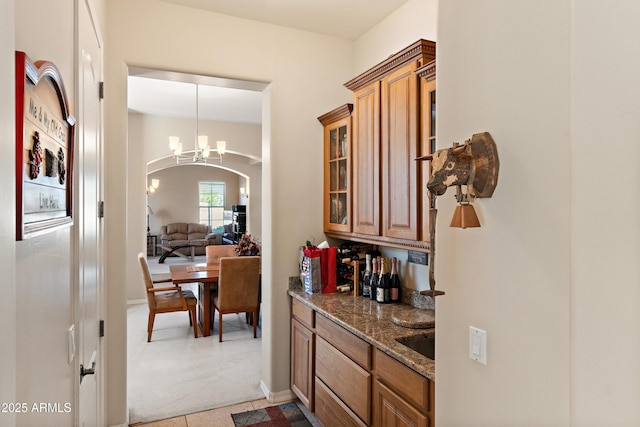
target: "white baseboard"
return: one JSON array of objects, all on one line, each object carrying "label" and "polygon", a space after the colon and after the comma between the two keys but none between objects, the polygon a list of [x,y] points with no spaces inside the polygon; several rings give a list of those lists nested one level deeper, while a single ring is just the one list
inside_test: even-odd
[{"label": "white baseboard", "polygon": [[127,301],[127,305],[136,305],[148,303],[146,299],[138,299],[136,300],[129,300]]},{"label": "white baseboard", "polygon": [[274,403],[290,401],[295,399],[298,397],[290,389],[278,392],[271,392],[263,381],[261,379],[260,383],[260,387],[266,398],[269,403]]}]

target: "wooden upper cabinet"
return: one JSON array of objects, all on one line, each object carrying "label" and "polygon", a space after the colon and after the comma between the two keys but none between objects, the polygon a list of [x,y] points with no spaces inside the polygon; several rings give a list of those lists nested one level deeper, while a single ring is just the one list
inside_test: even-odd
[{"label": "wooden upper cabinet", "polygon": [[[419,156],[423,156],[431,154],[436,151],[436,61],[434,60],[419,68],[416,73],[420,79],[421,119],[420,149]],[[423,223],[422,230],[422,240],[429,243],[431,239],[431,230],[434,225],[430,219],[430,208],[435,209],[435,197],[431,198],[427,189],[426,184],[431,173],[431,162],[424,161],[419,164],[422,183],[419,189],[422,196],[422,218]]]},{"label": "wooden upper cabinet", "polygon": [[376,236],[380,236],[380,177],[379,173],[380,163],[380,82],[376,81],[354,93],[354,141],[358,141],[354,146],[354,186],[353,190],[354,202],[354,232],[364,234]]},{"label": "wooden upper cabinet", "polygon": [[383,235],[388,237],[411,240],[419,240],[419,226],[420,222],[418,206],[421,200],[418,190],[419,166],[415,160],[418,154],[419,136],[419,108],[418,79],[415,73],[418,63],[412,62],[387,76],[382,81],[382,121],[381,125],[382,161],[383,217]]},{"label": "wooden upper cabinet", "polygon": [[[325,222],[325,232],[333,237],[382,245],[428,252],[430,248],[430,234],[428,230],[429,202],[426,190],[425,162],[415,162],[418,156],[426,154],[427,149],[422,144],[431,142],[423,139],[424,105],[422,83],[416,71],[435,59],[435,41],[420,40],[344,84],[354,95],[352,124],[353,130],[351,165],[353,169],[352,182],[350,193],[353,207],[351,228],[338,229]],[[325,211],[327,200],[327,191],[325,191]]]},{"label": "wooden upper cabinet", "polygon": [[351,113],[353,109],[353,104],[346,104],[317,118],[324,126],[324,231],[352,232],[352,172]]}]

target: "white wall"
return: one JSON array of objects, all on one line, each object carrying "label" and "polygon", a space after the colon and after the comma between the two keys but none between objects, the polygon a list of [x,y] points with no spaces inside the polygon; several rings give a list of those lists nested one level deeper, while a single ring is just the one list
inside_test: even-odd
[{"label": "white wall", "polygon": [[[109,230],[108,271],[109,349],[110,371],[108,414],[110,424],[124,422],[126,399],[122,392],[126,386],[126,314],[123,289],[140,278],[134,259],[145,233],[144,204],[133,199],[140,178],[131,165],[137,165],[142,154],[127,139],[126,88],[127,64],[192,73],[271,83],[266,92],[263,131],[263,213],[262,236],[265,261],[263,272],[263,381],[269,393],[289,393],[289,312],[286,292],[289,276],[297,274],[297,248],[311,234],[322,235],[322,164],[316,160],[322,157],[322,128],[316,117],[350,100],[349,92],[341,85],[352,77],[352,43],[348,41],[175,6],[152,0],[115,0],[109,2],[108,17],[107,85],[106,160],[107,185],[106,218]],[[124,251],[121,245],[125,240],[128,244]]]},{"label": "white wall", "polygon": [[[514,2],[453,0],[439,3],[438,62],[438,145],[440,149],[480,131],[490,131],[498,147],[501,165],[498,186],[492,198],[475,202],[483,228],[471,230],[450,229],[444,221],[438,224],[436,275],[447,294],[438,300],[436,415],[438,426],[517,426],[634,426],[640,424],[637,402],[640,397],[639,283],[640,233],[638,177],[638,74],[640,63],[630,52],[640,33],[634,20],[640,11],[630,2],[525,1]],[[488,331],[488,363],[486,367],[468,359],[468,327],[472,325]],[[451,196],[438,199],[441,217],[449,218],[454,205]]]},{"label": "white wall", "polygon": [[[15,136],[15,106],[14,74],[15,65],[14,1],[1,1],[0,6],[0,53],[0,67],[3,71],[0,75],[0,145],[4,151],[11,154],[0,158],[0,181],[4,183],[0,188],[0,203],[7,208],[0,210],[0,246],[2,253],[0,260],[0,269],[4,272],[3,279],[0,283],[0,333],[3,343],[0,350],[0,402],[16,402],[17,355],[16,346],[17,331],[15,327],[17,320],[15,254],[15,211],[12,207],[15,203],[15,165],[13,157]],[[15,414],[7,413],[0,413],[0,424],[10,426],[15,425]]]}]

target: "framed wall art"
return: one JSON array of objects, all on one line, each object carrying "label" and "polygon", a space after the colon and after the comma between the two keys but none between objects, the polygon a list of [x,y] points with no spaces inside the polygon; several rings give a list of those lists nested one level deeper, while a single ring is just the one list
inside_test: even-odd
[{"label": "framed wall art", "polygon": [[46,61],[32,62],[24,52],[16,51],[16,64],[16,239],[21,240],[37,236],[73,224],[72,207],[74,140],[75,118],[70,114],[66,91],[59,71],[53,63]]}]

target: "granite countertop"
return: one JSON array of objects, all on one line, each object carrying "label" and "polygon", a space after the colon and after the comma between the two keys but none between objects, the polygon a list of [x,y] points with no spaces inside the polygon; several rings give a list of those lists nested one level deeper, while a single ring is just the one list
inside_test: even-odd
[{"label": "granite countertop", "polygon": [[[406,324],[415,327],[435,326],[435,319],[434,310],[419,309],[407,304],[380,304],[367,298],[338,293],[328,294],[307,294],[301,289],[289,289],[289,295],[304,304],[312,308],[318,313],[327,317],[365,341],[429,379],[435,381],[435,362],[400,343],[395,339],[416,336],[425,336],[435,334],[435,329],[416,329],[395,325],[393,319],[400,324]],[[412,322],[412,318],[416,318],[416,323]]]}]

